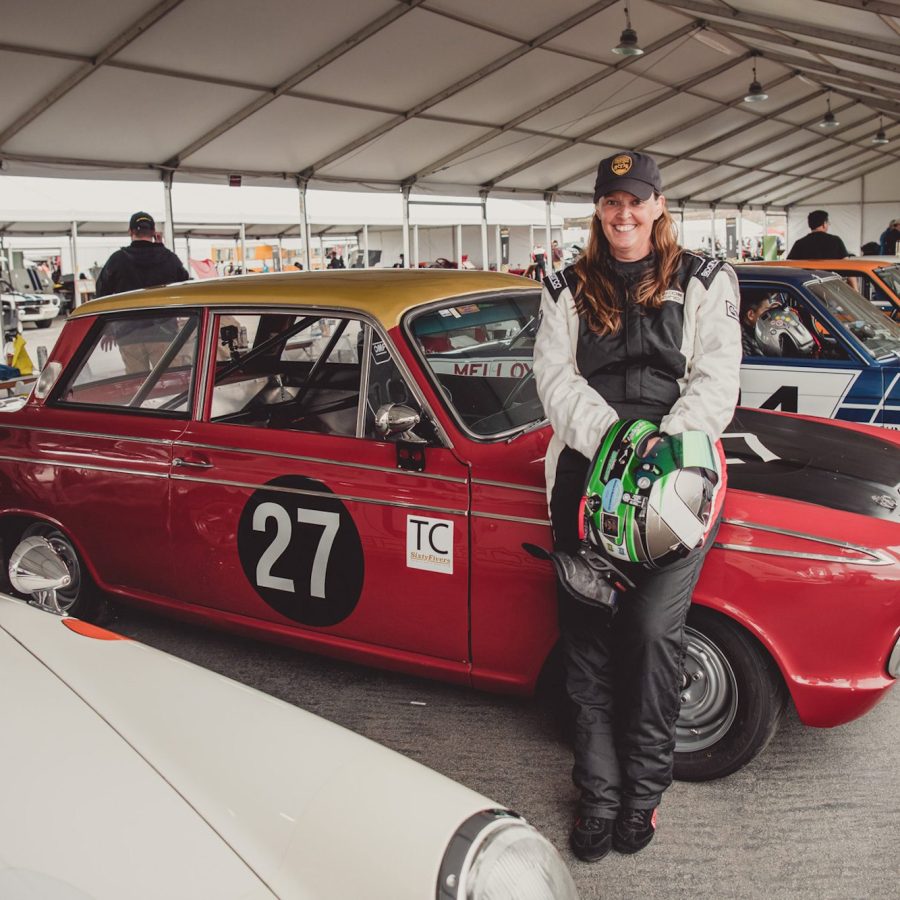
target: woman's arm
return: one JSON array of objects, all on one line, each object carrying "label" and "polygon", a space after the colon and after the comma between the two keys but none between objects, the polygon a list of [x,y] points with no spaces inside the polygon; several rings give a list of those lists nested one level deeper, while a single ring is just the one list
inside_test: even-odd
[{"label": "woman's arm", "polygon": [[605,431],[618,419],[618,415],[578,372],[574,351],[574,341],[570,328],[577,328],[577,320],[571,291],[567,287],[554,297],[545,285],[541,303],[541,322],[536,338],[534,352],[534,372],[538,394],[554,432],[564,443],[591,459]]},{"label": "woman's arm", "polygon": [[713,441],[717,440],[733,416],[740,388],[740,368],[742,356],[741,331],[738,318],[739,292],[736,276],[731,266],[725,265],[716,275],[707,289],[696,277],[689,280],[684,305],[696,303],[695,330],[692,358],[687,362],[687,381],[681,395],[661,424],[661,431],[671,435],[691,430],[705,431]]}]

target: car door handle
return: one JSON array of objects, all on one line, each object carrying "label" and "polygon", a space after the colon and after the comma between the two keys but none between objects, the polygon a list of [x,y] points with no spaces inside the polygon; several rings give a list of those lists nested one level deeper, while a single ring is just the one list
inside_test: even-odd
[{"label": "car door handle", "polygon": [[205,460],[195,459],[189,459],[178,457],[173,458],[173,466],[178,467],[189,467],[205,469],[209,469],[213,467],[213,463]]}]

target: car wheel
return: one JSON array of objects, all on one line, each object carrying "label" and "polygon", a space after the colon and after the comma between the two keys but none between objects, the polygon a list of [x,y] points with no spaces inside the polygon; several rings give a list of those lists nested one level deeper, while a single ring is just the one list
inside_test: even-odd
[{"label": "car wheel", "polygon": [[695,605],[690,611],[685,630],[685,654],[679,718],[676,723],[675,778],[687,781],[705,781],[727,776],[744,766],[764,748],[775,733],[786,702],[787,692],[778,668],[764,648],[746,631],[723,615]]},{"label": "car wheel", "polygon": [[26,528],[21,535],[22,539],[33,536],[44,537],[64,561],[71,577],[71,585],[56,592],[57,601],[63,613],[83,619],[96,622],[105,609],[105,604],[70,539],[56,527],[47,523],[34,523]]}]

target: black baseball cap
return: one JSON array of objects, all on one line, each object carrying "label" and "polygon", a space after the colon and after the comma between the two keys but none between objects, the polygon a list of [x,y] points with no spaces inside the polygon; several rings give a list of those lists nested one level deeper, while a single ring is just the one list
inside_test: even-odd
[{"label": "black baseball cap", "polygon": [[662,193],[662,181],[659,169],[652,157],[638,152],[624,151],[602,160],[599,165],[594,188],[594,204],[606,194],[619,190],[628,192],[642,200],[648,200],[653,193]]},{"label": "black baseball cap", "polygon": [[155,231],[155,222],[153,218],[149,213],[143,212],[136,212],[131,217],[129,223],[129,231],[140,232],[151,231]]}]

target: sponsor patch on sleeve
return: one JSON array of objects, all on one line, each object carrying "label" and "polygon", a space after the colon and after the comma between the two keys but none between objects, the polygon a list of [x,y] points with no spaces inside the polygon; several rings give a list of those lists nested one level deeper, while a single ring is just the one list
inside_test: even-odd
[{"label": "sponsor patch on sleeve", "polygon": [[557,302],[562,292],[567,286],[566,282],[561,273],[553,271],[549,273],[543,280],[543,284],[550,294],[555,303]]},{"label": "sponsor patch on sleeve", "polygon": [[684,301],[684,295],[682,291],[674,289],[669,289],[664,292],[662,298],[663,302],[671,302],[681,304],[683,305]]},{"label": "sponsor patch on sleeve", "polygon": [[738,308],[734,301],[729,298],[726,302],[726,313],[728,317],[737,320],[739,319]]}]

